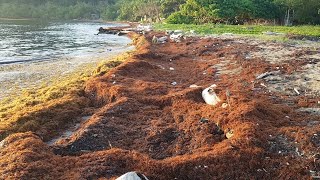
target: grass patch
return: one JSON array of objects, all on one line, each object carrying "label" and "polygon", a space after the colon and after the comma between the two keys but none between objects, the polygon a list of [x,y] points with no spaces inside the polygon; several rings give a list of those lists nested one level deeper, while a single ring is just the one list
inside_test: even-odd
[{"label": "grass patch", "polygon": [[234,25],[212,24],[197,25],[191,24],[154,24],[155,29],[163,31],[164,30],[178,30],[188,31],[193,30],[198,34],[202,35],[213,34],[219,34],[228,33],[248,35],[260,35],[267,31],[271,32],[275,32],[288,34],[305,36],[320,37],[320,26],[294,26],[290,27],[284,26],[273,26],[243,25]]}]

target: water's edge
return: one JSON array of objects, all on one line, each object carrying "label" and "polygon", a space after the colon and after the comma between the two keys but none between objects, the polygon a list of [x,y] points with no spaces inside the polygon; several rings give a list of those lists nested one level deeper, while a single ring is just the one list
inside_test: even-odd
[{"label": "water's edge", "polygon": [[[100,36],[93,35],[98,32],[96,27],[104,25],[99,23],[100,24],[94,26],[89,32],[90,36],[96,38],[91,41],[90,38],[84,40],[84,45],[81,45],[81,36],[73,38],[77,44],[84,46],[89,43],[91,45],[82,51],[76,48],[77,53],[72,52],[71,48],[69,54],[62,54],[56,57],[52,56],[39,58],[35,57],[30,57],[30,59],[22,59],[17,56],[17,59],[13,56],[11,60],[7,61],[0,60],[0,92],[0,100],[12,96],[19,96],[24,91],[33,90],[45,85],[48,86],[51,84],[53,79],[62,79],[76,72],[78,73],[83,70],[92,71],[102,60],[106,60],[125,52],[133,49],[134,48],[130,45],[131,41],[128,37],[120,37],[112,35],[98,35]],[[19,50],[20,47],[13,47],[15,44],[11,44],[13,49]],[[0,46],[0,50],[5,47],[4,42]],[[85,29],[83,29],[84,32],[83,36],[86,36]],[[38,51],[47,51],[40,48]],[[95,46],[95,40],[99,42]],[[90,26],[86,25],[83,27],[87,28]],[[58,32],[63,34],[68,32]],[[58,52],[62,51],[63,50],[58,50]],[[10,37],[6,38],[10,40]],[[119,24],[114,24],[115,26]],[[73,29],[74,25],[72,25]]]}]

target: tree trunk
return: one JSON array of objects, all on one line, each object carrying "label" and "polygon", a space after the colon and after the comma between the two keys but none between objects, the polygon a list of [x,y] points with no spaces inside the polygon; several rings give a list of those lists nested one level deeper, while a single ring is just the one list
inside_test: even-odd
[{"label": "tree trunk", "polygon": [[285,18],[285,26],[289,26],[290,20],[290,8],[288,8],[287,11]]},{"label": "tree trunk", "polygon": [[295,12],[293,8],[292,13],[292,18],[291,25],[293,25],[293,20],[295,16]]}]

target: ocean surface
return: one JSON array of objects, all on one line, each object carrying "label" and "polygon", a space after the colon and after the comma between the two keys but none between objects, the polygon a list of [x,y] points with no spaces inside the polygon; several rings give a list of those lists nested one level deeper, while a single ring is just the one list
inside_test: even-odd
[{"label": "ocean surface", "polygon": [[0,21],[0,64],[5,64],[23,62],[53,60],[59,58],[72,58],[80,56],[98,56],[102,54],[106,54],[111,51],[127,45],[130,41],[128,38],[111,35],[96,35],[99,27],[119,26],[119,24],[92,22],[54,22],[28,21]]},{"label": "ocean surface", "polygon": [[94,22],[47,22],[23,20],[24,21],[16,21],[0,20],[0,100],[10,95],[18,95],[25,90],[37,88],[41,84],[45,84],[50,85],[51,79],[59,79],[69,75],[80,69],[88,66],[93,67],[103,60],[105,60],[123,52],[134,49],[129,45],[131,41],[128,37],[103,34],[97,35],[99,27],[125,26],[121,24]]}]

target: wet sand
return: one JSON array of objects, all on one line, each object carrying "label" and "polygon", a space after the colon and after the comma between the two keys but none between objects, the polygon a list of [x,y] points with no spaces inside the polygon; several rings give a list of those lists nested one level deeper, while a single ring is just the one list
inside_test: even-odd
[{"label": "wet sand", "polygon": [[7,97],[20,95],[24,91],[36,90],[37,88],[49,86],[53,82],[64,78],[76,73],[90,74],[99,63],[100,62],[107,59],[111,59],[116,56],[124,52],[135,49],[129,46],[122,48],[116,48],[112,50],[97,57],[84,56],[80,57],[68,58],[34,62],[16,63],[4,65],[0,65],[0,100]]}]

